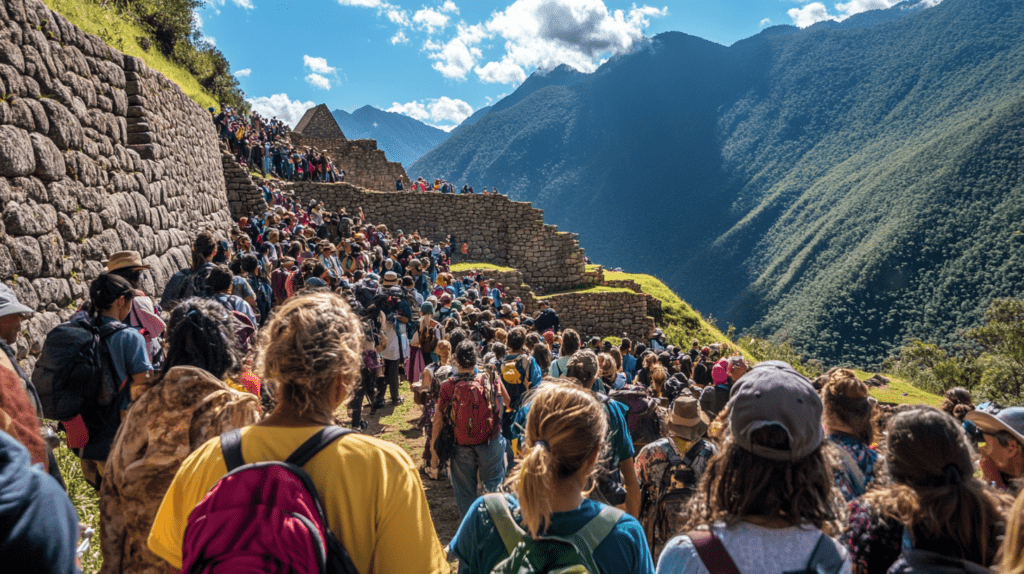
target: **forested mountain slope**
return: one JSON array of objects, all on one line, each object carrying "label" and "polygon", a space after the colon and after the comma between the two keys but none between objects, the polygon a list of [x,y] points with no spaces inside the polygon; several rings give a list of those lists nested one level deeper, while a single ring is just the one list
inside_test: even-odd
[{"label": "forested mountain slope", "polygon": [[[400,162],[407,168],[421,156],[448,138],[449,134],[444,131],[402,114],[384,111],[368,105],[349,113],[339,109],[331,112],[347,139],[373,139],[378,141],[378,149],[384,150],[389,160]],[[417,176],[410,173],[413,178]]]},{"label": "forested mountain slope", "polygon": [[932,9],[907,10],[899,19],[866,12],[836,26],[774,27],[728,48],[677,32],[658,35],[646,49],[611,60],[590,76],[567,75],[502,108],[501,102],[478,122],[459,131],[412,166],[413,172],[459,181],[492,182],[546,210],[547,219],[577,233],[593,261],[659,276],[703,313],[763,335],[788,336],[804,353],[833,362],[876,363],[911,337],[940,342],[955,337],[958,329],[977,323],[992,297],[1019,295],[1023,282],[1024,222],[1024,3],[1005,0],[947,0]]}]

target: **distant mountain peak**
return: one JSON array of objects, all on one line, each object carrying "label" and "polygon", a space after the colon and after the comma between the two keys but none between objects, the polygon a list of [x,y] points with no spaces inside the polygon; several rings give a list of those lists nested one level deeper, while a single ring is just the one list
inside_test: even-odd
[{"label": "distant mountain peak", "polygon": [[421,156],[448,138],[449,133],[402,114],[381,110],[370,105],[364,105],[351,113],[338,109],[331,113],[349,139],[373,139],[377,141],[379,149],[384,150],[390,160],[401,162],[406,169]]}]

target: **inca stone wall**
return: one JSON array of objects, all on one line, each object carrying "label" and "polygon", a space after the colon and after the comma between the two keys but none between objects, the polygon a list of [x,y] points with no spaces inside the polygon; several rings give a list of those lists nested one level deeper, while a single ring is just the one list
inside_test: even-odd
[{"label": "inca stone wall", "polygon": [[190,237],[201,228],[227,229],[231,223],[215,133],[208,114],[184,95],[174,83],[147,68],[141,60],[124,55],[72,25],[37,0],[0,0],[0,238],[0,279],[13,288],[23,303],[39,311],[26,325],[17,347],[26,368],[32,367],[29,351],[39,352],[46,332],[84,302],[90,281],[103,271],[108,255],[126,249],[137,250],[154,269],[143,278],[143,289],[158,296],[169,275],[187,263]]},{"label": "inca stone wall", "polygon": [[235,159],[234,155],[229,153],[221,153],[221,159],[226,188],[227,197],[232,218],[236,221],[242,217],[249,217],[263,213],[268,209],[263,193],[253,180],[247,169],[242,167]]},{"label": "inca stone wall", "polygon": [[342,138],[323,138],[306,136],[293,131],[289,135],[291,143],[298,149],[303,151],[307,148],[313,148],[327,153],[336,167],[343,169],[346,173],[345,182],[362,188],[383,191],[394,191],[396,180],[401,180],[406,191],[411,188],[411,182],[401,163],[388,161],[384,151],[378,149],[376,140],[369,139],[349,140]]},{"label": "inca stone wall", "polygon": [[569,293],[551,296],[546,299],[559,316],[561,328],[574,328],[583,336],[617,337],[628,336],[634,341],[646,340],[654,332],[655,324],[648,308],[648,302],[653,298],[647,295],[622,292],[598,292],[596,293]]},{"label": "inca stone wall", "polygon": [[467,243],[471,260],[515,268],[522,273],[524,281],[536,291],[553,292],[568,290],[581,285],[585,267],[583,251],[571,234],[559,232],[556,226],[543,224],[542,211],[524,202],[514,202],[503,196],[369,192],[347,184],[321,184],[298,182],[285,185],[303,199],[318,198],[331,211],[346,207],[352,214],[361,206],[368,221],[387,225],[390,231],[400,229],[407,233],[417,232],[433,241],[441,241],[454,234],[458,244]]}]

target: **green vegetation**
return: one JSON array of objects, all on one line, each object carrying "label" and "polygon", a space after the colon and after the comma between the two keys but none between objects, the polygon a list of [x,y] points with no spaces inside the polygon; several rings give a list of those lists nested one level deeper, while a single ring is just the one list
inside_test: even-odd
[{"label": "green vegetation", "polygon": [[99,536],[99,497],[92,487],[85,481],[82,471],[80,461],[64,444],[65,437],[64,433],[58,433],[63,445],[55,451],[56,459],[67,487],[69,497],[77,512],[81,523],[94,530],[89,549],[82,559],[82,569],[85,574],[93,574],[99,570],[102,560]]},{"label": "green vegetation", "polygon": [[488,263],[478,262],[464,262],[451,265],[451,273],[464,273],[471,270],[488,270],[505,272],[506,271],[513,271],[513,268],[500,266]]},{"label": "green vegetation", "polygon": [[185,94],[202,107],[218,106],[221,102],[245,110],[249,109],[235,78],[231,75],[229,65],[222,53],[203,39],[194,22],[193,11],[203,4],[198,0],[113,0],[109,1],[89,0],[43,0],[47,5],[87,33],[96,35],[123,53],[143,59],[147,65],[177,83]]},{"label": "green vegetation", "polygon": [[538,297],[540,299],[546,299],[567,294],[580,294],[603,293],[633,293],[631,289],[603,286],[594,286],[553,293],[549,293]]}]

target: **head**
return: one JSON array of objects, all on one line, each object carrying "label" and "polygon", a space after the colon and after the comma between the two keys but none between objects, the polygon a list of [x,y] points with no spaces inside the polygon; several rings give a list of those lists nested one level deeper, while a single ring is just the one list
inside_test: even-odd
[{"label": "head", "polygon": [[624,337],[620,343],[619,350],[623,355],[627,354],[631,351],[632,347],[632,343],[631,339]]},{"label": "head", "polygon": [[207,279],[207,286],[215,293],[221,293],[231,290],[233,281],[234,275],[228,266],[223,264],[215,266],[211,269]]},{"label": "head", "polygon": [[838,431],[849,433],[868,445],[874,441],[873,406],[869,399],[869,390],[866,384],[856,377],[853,371],[846,369],[836,369],[829,376],[820,393],[824,409],[823,422],[830,432]]},{"label": "head", "polygon": [[606,441],[607,423],[603,408],[593,394],[570,383],[557,380],[549,380],[537,390],[533,397],[525,428],[525,443],[522,459],[507,481],[506,486],[518,495],[524,524],[533,537],[549,524],[552,512],[551,494],[556,486],[571,480],[582,491],[593,473]]},{"label": "head", "polygon": [[546,372],[551,363],[551,354],[546,345],[539,342],[532,346],[532,356],[537,362],[542,372]]},{"label": "head", "polygon": [[259,353],[256,362],[256,370],[263,381],[273,387],[281,405],[287,404],[292,411],[302,416],[333,421],[333,413],[349,394],[353,384],[359,380],[363,335],[359,320],[341,296],[327,290],[293,296],[279,307],[267,326],[260,331]]},{"label": "head", "polygon": [[574,329],[566,329],[563,333],[562,337],[561,354],[563,356],[570,356],[579,350],[581,345],[581,340],[579,335]]},{"label": "head", "polygon": [[598,376],[604,379],[615,378],[617,371],[614,360],[610,354],[602,353],[598,357]]},{"label": "head", "polygon": [[[886,465],[891,478],[895,483],[912,491],[913,502],[901,518],[914,530],[916,548],[936,550],[928,547],[929,541],[946,540],[942,553],[988,565],[992,563],[996,550],[992,528],[1001,518],[996,499],[987,492],[980,480],[975,478],[971,449],[959,421],[936,409],[917,405],[894,415],[888,424]],[[954,546],[948,543],[950,539],[959,543]]]},{"label": "head", "polygon": [[138,288],[141,277],[142,271],[146,269],[150,269],[150,266],[143,264],[140,253],[136,251],[124,251],[112,254],[108,261],[107,266],[107,271],[125,278],[133,287]]},{"label": "head", "polygon": [[700,487],[704,501],[695,523],[723,520],[732,525],[754,515],[781,520],[791,525],[809,522],[819,528],[830,526],[834,529],[844,506],[834,484],[833,470],[825,457],[824,436],[820,424],[822,405],[810,382],[782,361],[769,361],[760,364],[733,389],[726,416],[731,430],[725,441],[720,455],[711,460]]},{"label": "head", "polygon": [[11,288],[4,284],[0,283],[0,337],[10,345],[14,345],[21,330],[23,320],[33,313],[32,309],[20,303],[17,296]]},{"label": "head", "polygon": [[589,390],[596,379],[598,371],[598,362],[596,354],[590,350],[580,350],[573,354],[568,361],[566,369],[566,376],[577,381],[585,388]]},{"label": "head", "polygon": [[970,391],[962,387],[955,387],[946,391],[940,409],[956,417],[962,421],[967,413],[975,409]]},{"label": "head", "polygon": [[445,365],[449,363],[451,356],[452,348],[450,342],[446,340],[440,340],[435,347],[435,352],[438,356],[440,365]]},{"label": "head", "polygon": [[965,418],[976,424],[979,444],[978,449],[983,458],[994,465],[1001,472],[1015,479],[1024,478],[1024,407],[1011,407],[1000,410],[996,415],[977,410],[967,413]]},{"label": "head", "polygon": [[217,242],[213,235],[210,231],[202,231],[196,238],[193,243],[192,252],[192,266],[193,270],[197,270],[205,263],[212,259],[217,250]]},{"label": "head", "polygon": [[455,359],[456,367],[461,371],[471,371],[477,365],[477,355],[475,343],[468,339],[463,339],[457,346],[455,350]]},{"label": "head", "polygon": [[165,336],[167,345],[167,354],[162,370],[163,375],[173,367],[186,365],[204,369],[218,379],[222,379],[225,375],[240,368],[240,358],[232,315],[225,307],[211,300],[193,297],[181,302],[176,306],[169,319]]},{"label": "head", "polygon": [[131,309],[135,291],[130,283],[120,276],[108,273],[102,273],[90,284],[90,310],[93,315],[103,314],[122,321],[127,317]]},{"label": "head", "polygon": [[514,327],[508,334],[506,343],[511,353],[519,353],[523,351],[523,347],[526,341],[526,331],[521,327]]}]

